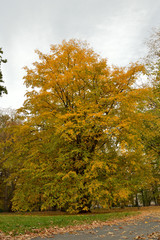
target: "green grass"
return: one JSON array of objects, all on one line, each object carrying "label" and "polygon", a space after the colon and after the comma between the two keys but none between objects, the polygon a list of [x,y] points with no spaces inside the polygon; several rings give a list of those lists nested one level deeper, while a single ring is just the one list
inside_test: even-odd
[{"label": "green grass", "polygon": [[94,221],[103,221],[117,219],[123,218],[128,216],[132,216],[138,214],[138,212],[117,212],[113,213],[98,214],[80,215],[70,215],[50,216],[41,216],[35,215],[27,216],[29,215],[0,214],[0,230],[5,233],[9,233],[11,232],[15,234],[16,235],[17,234],[34,231],[34,229],[41,229],[58,226],[56,227],[61,227],[77,225],[88,223],[92,223]]}]

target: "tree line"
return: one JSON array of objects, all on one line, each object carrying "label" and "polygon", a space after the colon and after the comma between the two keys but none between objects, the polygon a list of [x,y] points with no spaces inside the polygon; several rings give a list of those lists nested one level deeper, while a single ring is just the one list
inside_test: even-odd
[{"label": "tree line", "polygon": [[[138,193],[144,206],[149,204],[153,199],[156,205],[160,203],[159,189],[160,185],[159,171],[160,141],[160,110],[159,106],[160,102],[160,65],[159,50],[155,43],[160,44],[156,39],[160,35],[156,33],[150,44],[150,52],[147,58],[146,64],[132,63],[125,67],[109,66],[107,60],[98,55],[86,42],[75,40],[64,41],[58,45],[52,45],[48,55],[36,50],[40,60],[34,63],[32,68],[25,67],[26,73],[24,77],[24,83],[28,89],[23,106],[14,115],[6,114],[0,114],[0,210],[7,211],[62,210],[73,213],[90,211],[94,207],[100,206],[106,208],[139,204]],[[149,84],[138,86],[137,81],[148,74]]]}]

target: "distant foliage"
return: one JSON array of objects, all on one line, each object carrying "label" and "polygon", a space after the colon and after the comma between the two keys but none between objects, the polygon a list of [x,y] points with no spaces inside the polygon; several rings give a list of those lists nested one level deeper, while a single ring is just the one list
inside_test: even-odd
[{"label": "distant foliage", "polygon": [[1,97],[3,93],[7,94],[7,90],[5,86],[1,85],[3,82],[4,84],[3,77],[1,67],[1,63],[5,63],[8,61],[6,59],[2,59],[2,55],[3,53],[2,48],[0,48],[0,95]]}]

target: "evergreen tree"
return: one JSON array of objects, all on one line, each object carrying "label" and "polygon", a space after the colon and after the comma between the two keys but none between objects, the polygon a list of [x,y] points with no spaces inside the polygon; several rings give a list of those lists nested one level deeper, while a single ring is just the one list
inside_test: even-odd
[{"label": "evergreen tree", "polygon": [[2,84],[4,83],[3,78],[1,67],[1,64],[2,62],[5,63],[7,62],[7,60],[2,58],[2,54],[3,54],[2,48],[0,48],[0,95],[1,97],[3,93],[7,94],[7,90],[5,86],[1,85]]}]

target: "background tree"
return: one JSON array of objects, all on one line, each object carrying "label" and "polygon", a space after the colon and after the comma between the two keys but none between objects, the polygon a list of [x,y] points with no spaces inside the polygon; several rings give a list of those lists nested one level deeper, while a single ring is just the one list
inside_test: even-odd
[{"label": "background tree", "polygon": [[2,85],[1,84],[4,83],[3,78],[1,67],[1,63],[5,63],[8,61],[6,59],[2,59],[2,56],[3,52],[1,47],[0,49],[0,95],[1,97],[3,93],[7,94],[7,90],[6,87],[5,87]]},{"label": "background tree", "polygon": [[159,201],[160,203],[159,191],[158,191],[160,183],[160,174],[159,176],[160,170],[160,29],[156,29],[150,38],[148,42],[149,52],[148,50],[148,55],[146,59],[146,68],[148,72],[148,78],[152,88],[152,96],[150,96],[148,103],[148,111],[152,116],[149,120],[145,122],[146,126],[146,130],[144,139],[145,141],[145,145],[147,154],[152,160],[152,167],[153,175],[155,180],[153,185],[152,186],[152,201],[154,198],[154,200],[157,205]]},{"label": "background tree", "polygon": [[14,169],[14,165],[13,158],[14,160],[13,151],[14,142],[13,133],[14,133],[13,129],[17,124],[18,123],[15,117],[15,113],[11,114],[11,110],[9,114],[0,113],[0,209],[4,211],[11,211],[12,205],[11,200],[13,196],[14,186],[14,181],[9,180],[9,178]]}]

